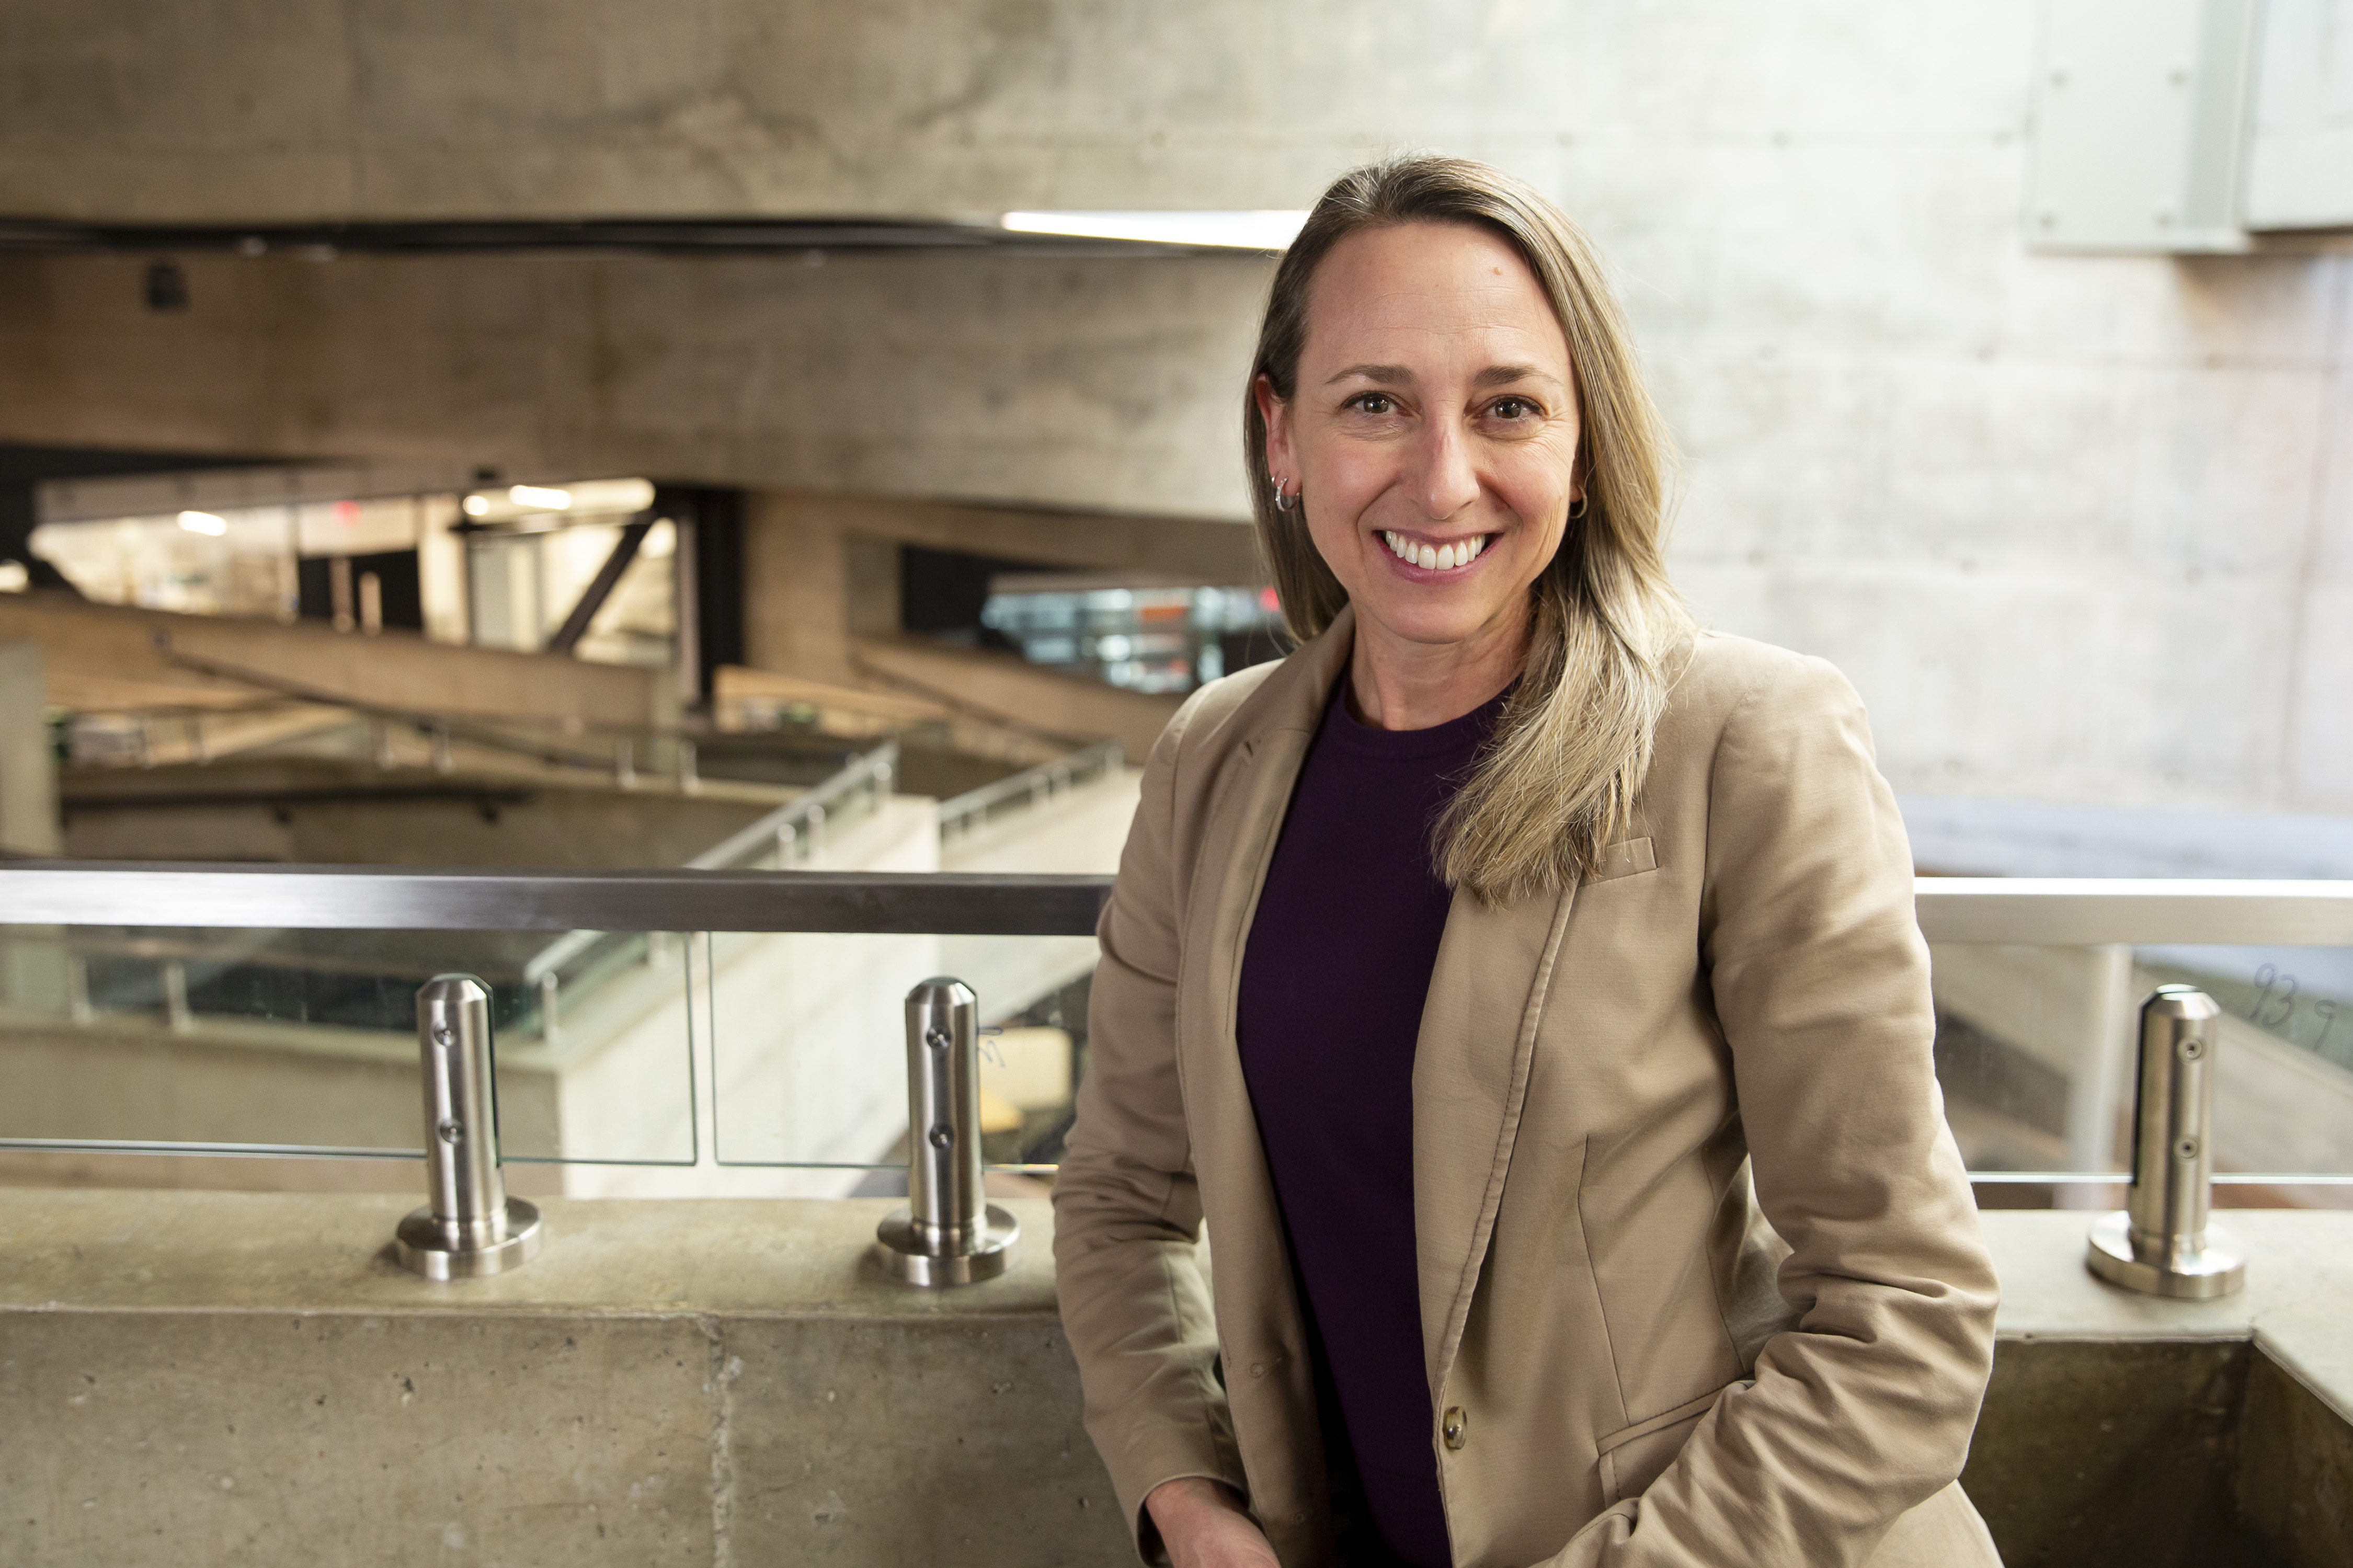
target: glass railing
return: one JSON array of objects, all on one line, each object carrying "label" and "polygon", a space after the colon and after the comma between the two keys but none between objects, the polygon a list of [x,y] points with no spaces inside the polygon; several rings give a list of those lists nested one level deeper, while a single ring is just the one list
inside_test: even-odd
[{"label": "glass railing", "polygon": [[[987,1071],[990,1089],[1036,1100],[1038,1044],[1092,965],[1092,931],[1103,879],[787,870],[888,797],[892,753],[884,747],[856,770],[678,871],[530,874],[329,868],[0,863],[0,1149],[21,1154],[420,1157],[417,989],[437,973],[471,973],[489,985],[500,1146],[505,1161],[671,1172],[573,1184],[578,1191],[744,1191],[726,1173],[773,1168],[841,1174],[796,1190],[848,1191],[865,1172],[902,1166],[905,1094],[899,1000],[913,984],[961,961],[998,1003],[989,1055],[1030,1065],[1019,1085]],[[991,1138],[1005,1165],[1030,1164],[1050,1139]],[[1040,1124],[1067,1122],[1068,1058],[1053,1087],[1060,1110]]]},{"label": "glass railing", "polygon": [[2194,984],[2220,1005],[2214,1061],[2216,1201],[2353,1206],[2353,883],[2138,881],[1932,879],[1920,881],[1916,906],[1931,946],[1937,1022],[1936,1061],[1949,1122],[1988,1205],[2112,1206],[2131,1159],[2139,1005],[2159,984]]},{"label": "glass railing", "polygon": [[[414,1157],[420,1142],[414,994],[434,973],[471,972],[491,987],[501,1148],[507,1159],[618,1172],[564,1179],[578,1191],[763,1191],[757,1173],[801,1173],[800,1191],[876,1191],[905,1159],[903,995],[931,974],[963,977],[981,996],[983,1147],[996,1167],[1050,1173],[1085,1068],[1093,930],[1108,878],[811,871],[803,847],[888,795],[889,759],[878,751],[863,775],[748,829],[691,868],[671,871],[535,873],[0,863],[0,1149],[65,1153],[301,1154],[328,1158]],[[1956,1135],[1987,1204],[2112,1205],[2129,1154],[2136,1017],[2141,999],[2158,984],[2197,984],[2222,1006],[2215,1073],[2218,1204],[2353,1204],[2353,883],[2110,882],[1926,879],[1917,909],[1934,956],[1939,1075]]]},{"label": "glass railing", "polygon": [[[437,973],[470,972],[490,988],[502,1156],[509,1161],[693,1164],[692,944],[675,932],[634,933],[594,972],[593,1003],[569,1034],[554,1027],[554,986],[533,984],[528,966],[543,933],[498,930],[232,928],[139,923],[0,927],[0,1147],[83,1151],[299,1154],[335,1157],[417,1157],[420,1154],[416,993]],[[618,1083],[632,1109],[626,1127],[588,1113]]]}]

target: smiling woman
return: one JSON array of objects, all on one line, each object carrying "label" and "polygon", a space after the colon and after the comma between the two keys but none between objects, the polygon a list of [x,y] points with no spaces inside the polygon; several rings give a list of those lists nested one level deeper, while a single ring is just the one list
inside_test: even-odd
[{"label": "smiling woman", "polygon": [[1315,273],[1322,306],[1282,390],[1263,367],[1252,384],[1252,412],[1262,426],[1271,487],[1280,493],[1296,474],[1313,553],[1358,610],[1360,650],[1352,682],[1362,716],[1389,729],[1422,728],[1436,721],[1418,709],[1476,705],[1509,681],[1526,637],[1530,585],[1556,555],[1570,509],[1579,507],[1579,419],[1567,342],[1542,290],[1510,245],[1482,226],[1417,224],[1361,230],[1335,245]]},{"label": "smiling woman", "polygon": [[[1434,1568],[1684,1568],[1748,1563],[1993,1567],[1999,1559],[1957,1477],[1990,1363],[1994,1281],[1932,1072],[1933,1010],[1903,830],[1852,689],[1826,664],[1694,627],[1662,563],[1669,446],[1591,248],[1540,194],[1483,164],[1419,156],[1356,171],[1325,193],[1276,274],[1247,396],[1245,431],[1260,528],[1298,652],[1203,688],[1156,744],[1100,939],[1088,1068],[1055,1193],[1060,1296],[1098,1443],[1148,1561],[1164,1550],[1178,1568],[1339,1563]],[[1206,1215],[1218,1237],[1213,1309],[1193,1254]]]},{"label": "smiling woman", "polygon": [[1665,690],[1656,657],[1690,632],[1662,559],[1670,443],[1638,374],[1629,334],[1585,237],[1538,196],[1483,166],[1429,158],[1342,180],[1311,218],[1276,279],[1246,406],[1245,437],[1264,538],[1292,627],[1303,640],[1322,633],[1346,603],[1360,621],[1350,686],[1359,713],[1387,729],[1415,729],[1468,710],[1527,670],[1500,726],[1501,741],[1447,812],[1448,879],[1490,897],[1519,897],[1593,866],[1640,782]]}]

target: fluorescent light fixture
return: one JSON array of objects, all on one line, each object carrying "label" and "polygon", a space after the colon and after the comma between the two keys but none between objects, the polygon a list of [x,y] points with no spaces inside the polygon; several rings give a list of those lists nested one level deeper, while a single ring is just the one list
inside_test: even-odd
[{"label": "fluorescent light fixture", "polygon": [[228,525],[226,520],[218,515],[195,510],[182,510],[177,517],[178,527],[185,531],[207,536],[219,537],[227,532]]},{"label": "fluorescent light fixture", "polygon": [[30,575],[28,567],[20,561],[0,561],[0,592],[17,593],[26,591],[29,586]]},{"label": "fluorescent light fixture", "polygon": [[1187,247],[1220,247],[1276,251],[1288,247],[1309,215],[1303,210],[1261,210],[1234,211],[1171,210],[1167,211],[1008,212],[999,221],[1008,231],[1133,241]]},{"label": "fluorescent light fixture", "polygon": [[614,513],[632,513],[645,510],[652,506],[655,493],[653,484],[642,479],[573,481],[567,487],[571,500],[570,510],[578,512]]},{"label": "fluorescent light fixture", "polygon": [[502,489],[469,492],[459,502],[466,516],[490,525],[522,523],[540,532],[585,521],[601,522],[646,511],[653,506],[657,488],[643,477],[512,485]]}]

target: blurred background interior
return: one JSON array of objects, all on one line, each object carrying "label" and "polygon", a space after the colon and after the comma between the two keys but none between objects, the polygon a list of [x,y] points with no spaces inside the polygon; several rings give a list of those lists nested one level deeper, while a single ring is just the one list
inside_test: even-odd
[{"label": "blurred background interior", "polygon": [[[1135,764],[1187,692],[1286,647],[1249,527],[1238,418],[1256,315],[1281,246],[1331,175],[1382,151],[1419,146],[1489,159],[1542,185],[1609,257],[1686,463],[1672,564],[1704,621],[1835,661],[1862,691],[1925,876],[2353,878],[2353,3],[1598,5],[807,5],[713,0],[679,8],[187,6],[14,0],[0,26],[0,842],[25,857],[554,868],[677,866],[1109,872],[1135,800]],[[497,988],[503,1137],[526,1193],[880,1192],[904,1142],[896,997],[942,969],[973,981],[993,1036],[985,1112],[997,1161],[1050,1166],[1084,1063],[1087,939],[174,931],[127,926],[8,929],[0,984],[1,1181],[412,1189],[406,1163],[142,1154],[111,1144],[414,1148],[414,987],[456,966]],[[2225,1005],[2217,1156],[2225,1172],[2353,1174],[2353,955],[2338,948],[1939,945],[1937,1060],[1964,1151],[1983,1173],[2116,1171],[2126,1158],[2133,1011],[2153,984],[2195,981]],[[2345,1205],[2353,1187],[2263,1181],[2221,1189],[2223,1203]],[[1986,1204],[2113,1203],[2113,1191],[1989,1180]]]}]

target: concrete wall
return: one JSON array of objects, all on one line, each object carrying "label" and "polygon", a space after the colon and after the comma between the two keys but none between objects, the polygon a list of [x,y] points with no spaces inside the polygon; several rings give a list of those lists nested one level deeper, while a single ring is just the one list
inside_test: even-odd
[{"label": "concrete wall", "polygon": [[[2353,813],[2353,257],[2296,251],[2196,259],[2030,257],[2019,238],[2035,0],[1940,9],[1837,0],[1798,10],[1704,0],[1668,5],[1114,7],[1048,0],[971,9],[776,7],[715,0],[677,16],[430,7],[327,17],[284,4],[127,26],[117,7],[46,0],[8,21],[14,108],[0,123],[0,211],[147,218],[994,211],[1011,206],[1301,206],[1335,170],[1381,146],[1419,142],[1489,157],[1535,178],[1588,226],[1616,265],[1662,399],[1691,457],[1676,569],[1712,621],[1836,659],[1871,701],[1887,772],[1910,792],[2252,811]],[[1238,518],[1235,403],[1266,264],[1257,259],[472,258],[186,258],[192,308],[159,316],[138,303],[142,255],[0,259],[0,437],[628,468],[780,487]]]}]

